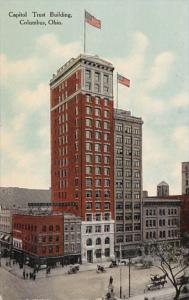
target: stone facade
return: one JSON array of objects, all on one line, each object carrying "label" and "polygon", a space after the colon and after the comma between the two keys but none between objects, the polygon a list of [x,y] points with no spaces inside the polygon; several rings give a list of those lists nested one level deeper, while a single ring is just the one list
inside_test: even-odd
[{"label": "stone facade", "polygon": [[124,257],[135,254],[138,247],[142,241],[142,163],[142,126],[143,122],[142,119],[132,116],[130,112],[118,109],[114,109],[114,123],[115,121],[114,139],[115,143],[114,148],[114,158],[115,180],[115,248],[116,256],[119,256],[121,251],[121,256]]}]

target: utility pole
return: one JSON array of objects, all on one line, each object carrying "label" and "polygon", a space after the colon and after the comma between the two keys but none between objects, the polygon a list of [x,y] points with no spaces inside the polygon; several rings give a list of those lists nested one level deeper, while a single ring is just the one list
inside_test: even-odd
[{"label": "utility pole", "polygon": [[130,281],[131,283],[131,280],[130,276],[131,278],[130,273],[130,266],[131,258],[129,256],[129,297],[130,299],[130,294],[131,286]]},{"label": "utility pole", "polygon": [[[120,265],[120,299],[122,299],[122,268],[121,264]],[[121,263],[121,256],[122,256],[121,253],[121,242],[120,244],[120,258],[119,256],[120,260],[120,263]]]}]

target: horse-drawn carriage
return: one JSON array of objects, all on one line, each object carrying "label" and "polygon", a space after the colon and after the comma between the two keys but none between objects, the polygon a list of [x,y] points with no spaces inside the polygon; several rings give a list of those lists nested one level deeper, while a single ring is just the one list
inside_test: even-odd
[{"label": "horse-drawn carriage", "polygon": [[75,265],[70,265],[69,267],[68,274],[74,274],[78,272],[79,270],[79,265],[77,264]]},{"label": "horse-drawn carriage", "polygon": [[158,276],[160,275],[151,275],[151,282],[147,285],[147,289],[150,290],[163,288],[165,284],[166,283],[167,283],[166,279],[166,275]]}]

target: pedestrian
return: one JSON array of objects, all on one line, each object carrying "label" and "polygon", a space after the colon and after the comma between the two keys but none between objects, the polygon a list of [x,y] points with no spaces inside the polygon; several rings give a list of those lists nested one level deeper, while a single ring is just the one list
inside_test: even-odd
[{"label": "pedestrian", "polygon": [[32,277],[32,273],[30,271],[29,276],[30,280]]},{"label": "pedestrian", "polygon": [[26,276],[25,271],[24,269],[23,273],[23,277],[25,281],[25,274]]},{"label": "pedestrian", "polygon": [[36,274],[34,272],[33,274],[33,280],[37,279],[36,278]]},{"label": "pedestrian", "polygon": [[28,273],[26,273],[26,279],[28,279]]}]

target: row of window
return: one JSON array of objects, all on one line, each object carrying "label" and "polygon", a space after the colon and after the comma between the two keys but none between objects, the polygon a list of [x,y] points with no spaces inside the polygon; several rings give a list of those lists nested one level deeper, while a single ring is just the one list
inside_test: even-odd
[{"label": "row of window", "polygon": [[[159,238],[169,238],[178,237],[178,231],[176,230],[168,230],[167,234],[166,235],[166,231],[159,231]],[[156,231],[149,231],[151,232],[146,232],[146,239],[153,239],[151,238],[155,239],[157,238],[157,234]]]},{"label": "row of window", "polygon": [[85,70],[85,78],[88,82],[89,81],[93,78],[95,82],[100,82],[102,79],[103,77],[103,82],[104,84],[108,84],[109,82],[109,76],[108,74],[104,74],[99,72],[94,72],[91,70]]},{"label": "row of window", "polygon": [[132,144],[136,146],[140,146],[141,144],[141,143],[140,139],[133,138],[133,140],[131,137],[127,137],[123,138],[122,136],[116,136],[116,143],[119,144],[124,144],[122,143],[129,145],[131,145]]},{"label": "row of window", "polygon": [[[135,156],[139,156],[141,155],[141,151],[138,149],[132,149],[132,152],[131,149],[125,149],[125,155],[128,156],[132,156],[130,155]],[[124,154],[123,147],[117,146],[116,147],[116,154],[118,155],[122,155]]]},{"label": "row of window", "polygon": [[[85,133],[86,139],[92,139],[93,137],[97,140],[101,140],[103,136],[104,141],[109,141],[110,139],[110,133],[104,133],[104,132],[102,133],[101,131],[97,131],[93,132],[92,130],[86,130]],[[78,138],[78,129],[76,132],[76,138]]]},{"label": "row of window", "polygon": [[[88,246],[92,246],[93,244],[93,242],[91,238],[88,238],[86,241],[86,245]],[[102,243],[103,243],[101,238],[96,238],[95,244],[98,245],[102,245]],[[104,240],[104,244],[110,244],[110,238],[108,237],[107,236]]]},{"label": "row of window", "polygon": [[86,156],[86,163],[92,163],[94,162],[100,164],[103,162],[105,163],[103,164],[110,164],[110,156],[108,155],[104,155],[104,156],[97,154],[99,155],[95,155],[87,153]]},{"label": "row of window", "polygon": [[60,238],[59,235],[54,236],[50,235],[51,236],[42,236],[38,238],[38,241],[41,242],[45,243],[46,242],[59,242]]},{"label": "row of window", "polygon": [[116,232],[133,231],[133,230],[136,231],[141,230],[141,228],[140,224],[135,223],[133,227],[132,224],[126,224],[125,227],[125,231],[124,229],[124,225],[117,224],[116,227]]},{"label": "row of window", "polygon": [[[86,209],[89,209],[90,210],[94,208],[94,205],[96,209],[100,209],[102,208],[102,204],[100,202],[96,202],[95,204],[91,202],[86,202]],[[111,205],[110,204],[109,202],[105,202],[103,206],[105,210],[110,210]]]},{"label": "row of window", "polygon": [[92,175],[94,173],[96,175],[102,175],[104,174],[106,176],[110,176],[110,168],[108,167],[100,167],[86,166],[86,174],[88,175]]},{"label": "row of window", "polygon": [[[125,181],[125,186],[126,188],[130,188],[133,187],[135,189],[139,189],[141,187],[140,182],[141,181],[132,181],[134,182],[129,181]],[[119,191],[117,191],[116,196],[117,199],[122,198],[123,198],[123,192]],[[119,177],[122,177],[120,174],[119,172]]]},{"label": "row of window", "polygon": [[[120,159],[116,159],[116,164],[117,166],[121,166],[122,167],[124,163],[124,166],[132,168],[130,167],[138,167],[139,169],[140,165],[140,160],[136,159],[130,160],[132,159],[125,159],[123,163],[123,159],[121,157]],[[120,153],[123,154],[123,153],[124,152]]]},{"label": "row of window", "polygon": [[99,221],[106,220],[110,220],[110,214],[108,211],[106,214],[105,212],[103,216],[101,213],[97,213],[93,215],[92,213],[87,213],[86,216],[86,221]]},{"label": "row of window", "polygon": [[93,127],[93,123],[94,124],[95,128],[100,129],[110,130],[110,123],[109,121],[95,120],[91,119],[93,118],[86,118],[86,126],[89,127]]},{"label": "row of window", "polygon": [[[131,213],[126,213],[125,216],[125,220],[134,220],[132,219],[136,220],[140,220],[141,218],[141,214],[139,213],[135,213],[134,215]],[[123,220],[124,218],[124,217],[123,213],[117,213],[116,216],[116,220],[119,221]]]},{"label": "row of window", "polygon": [[102,225],[89,226],[86,226],[86,233],[101,232],[110,232],[110,225],[106,225],[108,224],[102,226]]},{"label": "row of window", "polygon": [[93,184],[97,187],[98,187],[102,186],[102,182],[104,187],[105,185],[106,187],[110,186],[110,179],[105,179],[103,180],[99,178],[94,180],[91,178],[86,178],[86,186],[89,187],[91,186],[92,188]]},{"label": "row of window", "polygon": [[96,108],[92,109],[94,108],[90,106],[86,106],[86,114],[91,115],[93,115],[94,112],[94,115],[99,117],[104,116],[102,117],[109,118],[110,116],[110,111],[108,110],[104,110],[103,112],[101,108]]},{"label": "row of window", "polygon": [[86,142],[85,145],[86,152],[87,151],[91,151],[95,150],[93,151],[98,152],[104,151],[105,153],[110,152],[110,146],[109,144],[105,144],[103,145],[99,143]]},{"label": "row of window", "polygon": [[121,132],[125,131],[125,133],[132,133],[136,135],[140,135],[141,134],[141,130],[140,127],[136,127],[128,126],[129,125],[124,126],[124,125],[120,123],[120,124],[117,123],[115,127],[116,131]]},{"label": "row of window", "polygon": [[140,241],[141,239],[141,234],[135,234],[134,237],[131,233],[130,235],[126,235],[124,239],[124,236],[122,235],[120,235],[116,237],[116,243],[121,243],[125,242],[128,243],[134,241],[132,240],[136,241]]},{"label": "row of window", "polygon": [[105,190],[103,194],[102,195],[102,191],[100,190],[95,190],[95,192],[94,192],[91,190],[87,190],[86,193],[86,197],[88,198],[92,198],[93,195],[97,198],[104,196],[106,198],[110,198],[110,190]]},{"label": "row of window", "polygon": [[[125,209],[127,210],[131,210],[132,208],[136,209],[140,209],[141,208],[141,204],[139,203],[134,203],[134,205],[131,204],[133,203],[125,203]],[[124,203],[122,202],[117,202],[116,205],[116,209],[123,209],[124,207]]]},{"label": "row of window", "polygon": [[147,217],[149,215],[156,215],[159,211],[159,215],[164,215],[165,217],[166,213],[167,210],[167,214],[170,215],[177,215],[178,211],[175,207],[175,209],[171,208],[173,209],[167,209],[169,210],[165,209],[158,209],[160,210],[152,209],[146,209],[146,213]]},{"label": "row of window", "polygon": [[[104,104],[104,106],[109,106],[110,102],[109,98],[104,98],[103,100],[99,97],[96,96],[95,99],[95,104],[98,105]],[[92,96],[89,94],[87,94],[86,97],[86,103],[93,104]]]}]

